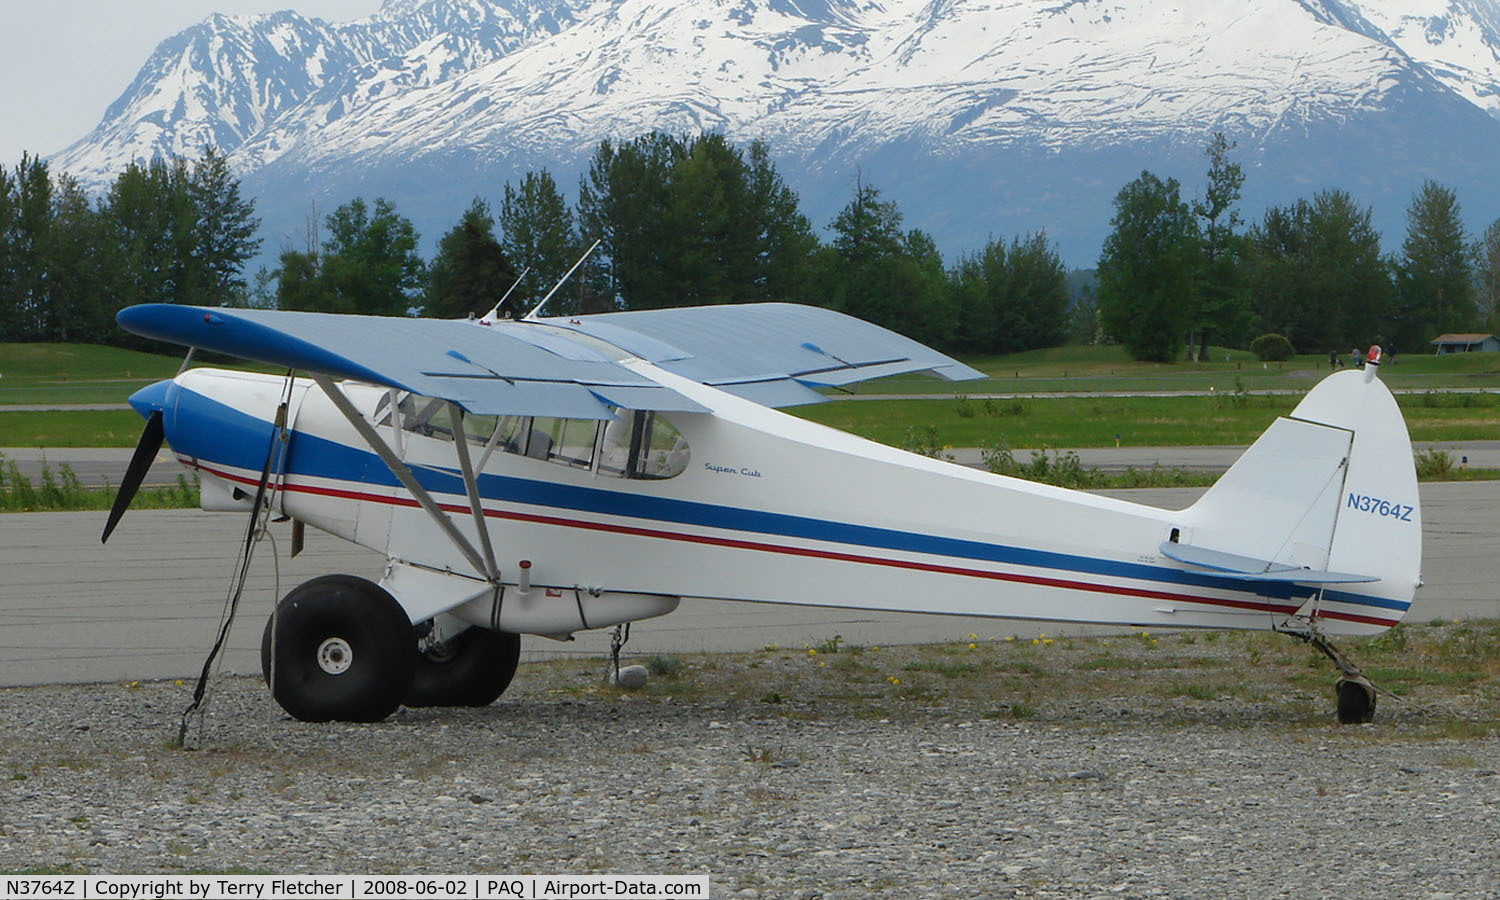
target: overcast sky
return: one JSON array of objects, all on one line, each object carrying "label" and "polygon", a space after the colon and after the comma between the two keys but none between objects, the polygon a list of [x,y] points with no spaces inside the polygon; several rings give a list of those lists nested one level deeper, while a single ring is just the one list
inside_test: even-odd
[{"label": "overcast sky", "polygon": [[236,14],[268,12],[291,7],[304,15],[336,22],[358,19],[379,9],[380,0],[0,0],[0,164],[12,170],[25,150],[46,157],[85,136],[100,121],[106,108],[122,93],[159,42],[215,13]]}]

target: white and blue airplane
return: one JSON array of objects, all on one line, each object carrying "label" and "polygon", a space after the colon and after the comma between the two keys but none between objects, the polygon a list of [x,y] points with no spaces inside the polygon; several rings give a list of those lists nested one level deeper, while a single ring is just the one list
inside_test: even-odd
[{"label": "white and blue airplane", "polygon": [[261,658],[274,697],[292,716],[306,720],[380,721],[401,705],[485,705],[502,694],[515,673],[521,633],[555,638],[670,613],[683,597],[1151,627],[1276,630],[1309,640],[1339,663],[1339,718],[1363,722],[1373,714],[1375,691],[1326,641],[1330,635],[1376,633],[1401,621],[1420,583],[1421,521],[1413,459],[1404,419],[1377,373],[1378,347],[1366,368],[1329,375],[1269,429],[1195,505],[1177,512],[1000,476],[891,448],[782,413],[777,408],[827,399],[820,389],[914,371],[960,381],[982,373],[895,333],[825,308],[766,303],[495,321],[414,319],[148,304],[121,311],[120,325],[143,336],[288,368],[286,377],[193,367],[130,398],[148,423],[104,534],[114,528],[163,440],[201,479],[204,510],[249,510],[323,530],[378,552],[388,560],[379,581],[329,574],[296,587],[279,603],[266,628]]}]

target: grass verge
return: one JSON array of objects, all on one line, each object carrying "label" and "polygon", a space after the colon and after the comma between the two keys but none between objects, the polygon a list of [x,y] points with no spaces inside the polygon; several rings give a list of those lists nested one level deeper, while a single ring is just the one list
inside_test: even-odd
[{"label": "grass verge", "polygon": [[129,447],[136,444],[145,422],[134,410],[122,410],[91,410],[0,412],[0,447],[78,448],[91,447]]},{"label": "grass verge", "polygon": [[[1216,396],[1169,397],[974,399],[964,396],[940,400],[889,399],[824,403],[795,409],[797,416],[884,443],[900,446],[912,429],[933,429],[943,445],[961,447],[987,446],[1000,439],[1013,447],[1209,446],[1250,444],[1278,417],[1290,412],[1301,397],[1237,392]],[[1431,394],[1398,396],[1413,441],[1492,440],[1500,428],[1500,394]]]},{"label": "grass verge", "polygon": [[[1307,389],[1330,372],[1327,354],[1304,354],[1282,363],[1263,363],[1250,352],[1213,347],[1205,360],[1152,363],[1131,360],[1123,347],[1098,345],[1057,347],[1001,356],[964,357],[965,362],[989,376],[988,380],[952,384],[917,375],[894,376],[861,386],[860,392],[878,394],[996,393],[1078,391],[1160,391],[1164,390],[1231,391],[1239,382],[1251,391]],[[1396,365],[1384,365],[1380,376],[1391,387],[1421,390],[1500,385],[1500,354],[1402,355]]]},{"label": "grass verge", "polygon": [[[69,404],[123,404],[135,391],[156,381],[173,377],[181,366],[184,350],[158,354],[100,345],[60,343],[0,343],[0,409],[7,405]],[[263,364],[247,363],[210,354],[198,354],[200,364],[259,371],[283,371]]]},{"label": "grass verge", "polygon": [[[101,489],[84,487],[69,464],[63,463],[55,473],[49,465],[42,465],[40,484],[34,484],[19,471],[14,461],[5,459],[0,453],[0,512],[69,511],[108,510],[114,502],[118,491],[108,487]],[[196,476],[190,481],[184,473],[173,486],[142,488],[132,500],[131,507],[141,509],[195,508],[201,504]]]}]

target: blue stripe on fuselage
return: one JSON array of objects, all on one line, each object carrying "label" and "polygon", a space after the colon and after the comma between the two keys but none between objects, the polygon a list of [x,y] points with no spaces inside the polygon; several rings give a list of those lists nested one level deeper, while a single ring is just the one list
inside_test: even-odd
[{"label": "blue stripe on fuselage", "polygon": [[[1251,590],[1244,581],[1196,572],[819,519],[808,517],[510,476],[483,474],[478,479],[483,499],[605,515],[971,560],[1247,593],[1281,600],[1312,595],[1314,589],[1285,583],[1260,584]],[[185,389],[178,400],[178,433],[189,423],[194,435],[170,436],[173,448],[188,456],[257,472],[263,463],[272,424]],[[398,480],[373,452],[298,431],[289,446],[287,470],[290,474],[388,487],[400,486]],[[412,465],[412,473],[431,492],[463,496],[466,492],[457,469]],[[1325,600],[1403,611],[1410,605],[1403,601],[1325,590]]]}]

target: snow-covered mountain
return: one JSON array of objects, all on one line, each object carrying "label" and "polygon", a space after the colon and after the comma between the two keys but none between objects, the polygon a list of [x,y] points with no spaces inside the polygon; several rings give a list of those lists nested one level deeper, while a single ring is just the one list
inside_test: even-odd
[{"label": "snow-covered mountain", "polygon": [[53,158],[53,165],[98,186],[132,160],[159,154],[196,155],[207,142],[227,152],[274,235],[297,231],[315,202],[322,212],[358,194],[392,197],[430,238],[447,228],[473,195],[498,196],[502,183],[546,165],[568,185],[600,138],[713,129],[739,141],[764,139],[816,224],[826,223],[848,197],[856,171],[900,203],[909,224],[929,229],[948,253],[972,248],[988,237],[1046,228],[1071,264],[1090,265],[1108,225],[1114,193],[1143,168],[1178,177],[1190,193],[1201,183],[1202,150],[1213,130],[1226,131],[1247,168],[1246,213],[1338,186],[1377,208],[1377,223],[1397,242],[1406,201],[1425,177],[1451,184],[1477,223],[1500,216],[1500,7],[1491,0],[1082,0],[390,0],[374,17],[337,25],[288,13],[211,18],[163,42],[93,133]]},{"label": "snow-covered mountain", "polygon": [[1404,2],[1361,2],[1352,0],[1346,4],[1378,29],[1378,36],[1393,43],[1441,83],[1493,116],[1500,117],[1500,6],[1490,0],[1410,0]]}]

